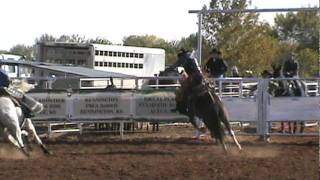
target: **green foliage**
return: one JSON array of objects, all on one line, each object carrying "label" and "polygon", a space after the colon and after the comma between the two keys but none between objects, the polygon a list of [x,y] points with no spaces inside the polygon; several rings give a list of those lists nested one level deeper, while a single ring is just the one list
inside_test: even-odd
[{"label": "green foliage", "polygon": [[275,21],[274,31],[276,36],[282,43],[282,50],[280,56],[282,56],[282,60],[278,58],[278,63],[280,63],[285,59],[288,54],[296,54],[296,58],[297,58],[300,65],[300,74],[302,77],[315,76],[319,70],[319,64],[318,60],[319,56],[319,28],[320,30],[319,14],[316,12],[303,12],[293,13],[291,12],[284,15],[282,14],[276,16]]},{"label": "green foliage", "polygon": [[308,77],[317,76],[319,68],[319,56],[317,52],[312,49],[306,48],[301,50],[297,53],[297,57],[296,57],[300,65],[300,75],[303,77]]},{"label": "green foliage", "polygon": [[89,43],[101,44],[110,45],[113,43],[107,39],[98,37],[95,39],[89,39],[88,42]]},{"label": "green foliage", "polygon": [[53,36],[48,34],[44,34],[42,35],[38,38],[35,39],[36,44],[37,43],[46,42],[56,42],[56,38]]},{"label": "green foliage", "polygon": [[[217,38],[217,34],[224,30],[226,28],[234,22],[241,22],[243,17],[248,16],[248,14],[242,13],[225,14],[219,13],[214,13],[212,14],[205,14],[203,17],[203,25],[206,33],[206,37],[212,46],[216,46],[220,43]],[[211,0],[209,7],[211,9],[222,9],[226,10],[227,9],[244,9],[248,6],[249,2],[246,1],[248,0]],[[204,8],[208,8],[205,5]]]},{"label": "green foliage", "polygon": [[251,70],[254,75],[259,75],[262,71],[266,69],[270,69],[273,60],[276,56],[278,49],[279,45],[276,39],[269,35],[270,29],[269,25],[263,24],[257,24],[253,26],[247,24],[230,26],[222,31],[224,32],[219,33],[218,39],[222,42],[220,48],[225,59],[230,67],[234,65],[238,67],[240,74],[244,74],[245,70]]},{"label": "green foliage", "polygon": [[51,35],[47,34],[43,34],[38,38],[35,39],[36,43],[45,42],[56,42],[73,43],[89,43],[106,44],[108,45],[113,44],[108,39],[104,38],[98,37],[94,39],[88,39],[83,36],[77,35],[79,34],[65,35],[61,35],[61,36],[57,38]]},{"label": "green foliage", "polygon": [[9,52],[16,55],[25,56],[25,57],[27,60],[31,60],[33,58],[34,50],[33,46],[27,46],[22,44],[18,44],[18,45],[13,46],[10,50]]},{"label": "green foliage", "polygon": [[0,54],[4,54],[9,53],[8,51],[4,50],[0,50]]},{"label": "green foliage", "polygon": [[[204,28],[206,35],[212,46],[219,48],[223,55],[223,57],[226,61],[229,67],[237,66],[241,75],[247,70],[251,70],[256,76],[266,69],[270,69],[272,61],[276,56],[277,54],[279,44],[276,38],[272,36],[272,28],[267,24],[262,23],[258,21],[258,14],[252,13],[237,13],[229,14],[215,13],[204,16]],[[246,9],[251,2],[244,0],[212,0],[210,4],[210,9]]]},{"label": "green foliage", "polygon": [[300,49],[306,48],[310,48],[316,51],[320,50],[319,49],[319,28],[320,30],[319,14],[316,12],[302,12],[294,13],[290,12],[284,15],[282,14],[277,15],[275,19],[275,24],[274,29],[279,39],[283,41],[287,41],[293,43],[297,43]]},{"label": "green foliage", "polygon": [[[204,19],[203,24],[207,39],[213,47],[219,48],[222,53],[224,58],[230,67],[234,65],[238,66],[240,73],[242,73],[246,70],[251,70],[256,76],[266,69],[271,69],[271,64],[283,64],[283,62],[292,53],[297,54],[301,68],[301,74],[304,76],[310,76],[316,74],[318,67],[317,57],[319,53],[319,31],[320,27],[319,16],[316,12],[300,12],[298,13],[290,13],[277,15],[275,19],[275,26],[271,27],[267,24],[262,23],[258,21],[258,14],[252,13],[239,13],[229,14],[217,13],[204,15]],[[251,2],[247,0],[211,0],[209,9],[246,9]]]},{"label": "green foliage", "polygon": [[131,36],[125,37],[123,40],[123,45],[128,46],[148,47],[151,48],[161,48],[165,50],[166,54],[166,64],[170,64],[174,62],[176,58],[176,45],[177,45],[175,41],[169,42],[161,38],[159,38],[153,35],[149,35],[139,36],[133,35]]}]

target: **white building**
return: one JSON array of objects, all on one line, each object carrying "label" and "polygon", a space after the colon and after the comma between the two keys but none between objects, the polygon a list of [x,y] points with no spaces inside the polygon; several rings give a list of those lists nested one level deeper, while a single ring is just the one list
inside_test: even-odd
[{"label": "white building", "polygon": [[94,44],[64,43],[63,43],[54,42],[50,43],[39,43],[37,50],[37,59],[42,62],[60,64],[77,65],[110,72],[119,73],[136,76],[153,76],[164,70],[165,66],[165,52],[163,49],[153,48],[149,48],[126,46]]},{"label": "white building", "polygon": [[[25,77],[30,77],[30,73],[28,69],[29,68],[24,67],[20,67],[16,65],[2,65],[1,68],[3,70],[7,73],[10,78]],[[23,57],[18,55],[8,54],[0,54],[0,62],[1,60],[16,61],[23,61]]]}]

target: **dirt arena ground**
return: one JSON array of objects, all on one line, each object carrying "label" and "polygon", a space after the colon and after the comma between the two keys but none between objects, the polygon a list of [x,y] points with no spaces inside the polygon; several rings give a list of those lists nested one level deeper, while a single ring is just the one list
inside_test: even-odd
[{"label": "dirt arena ground", "polygon": [[0,179],[28,179],[33,180],[42,179],[87,179],[91,180],[100,179],[140,180],[159,179],[175,180],[179,179],[206,180],[240,179],[247,180],[281,179],[300,180],[314,180],[319,179],[319,137],[272,137],[272,141],[268,144],[260,141],[254,136],[243,136],[237,137],[245,150],[239,152],[231,141],[227,138],[230,153],[226,154],[222,151],[221,147],[213,144],[210,138],[204,138],[200,141],[193,139],[194,129],[189,126],[168,126],[160,128],[160,132],[148,133],[125,134],[124,140],[119,137],[105,134],[94,134],[59,136],[44,140],[54,154],[50,156],[43,155],[38,147],[34,146],[31,158],[25,157],[13,147],[2,141],[0,149]]}]

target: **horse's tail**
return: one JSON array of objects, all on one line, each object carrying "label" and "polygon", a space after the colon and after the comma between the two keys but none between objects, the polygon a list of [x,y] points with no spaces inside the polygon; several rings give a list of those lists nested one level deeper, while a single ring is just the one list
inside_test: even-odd
[{"label": "horse's tail", "polygon": [[[216,102],[218,110],[218,116],[226,128],[228,132],[233,139],[235,143],[241,151],[241,146],[236,138],[234,133],[229,122],[229,116],[227,111],[223,103],[219,97],[214,93],[211,93],[209,90],[209,93],[213,101]],[[217,127],[221,128],[220,120],[219,122],[218,120],[219,125]],[[225,133],[222,133],[222,137],[224,134]]]}]

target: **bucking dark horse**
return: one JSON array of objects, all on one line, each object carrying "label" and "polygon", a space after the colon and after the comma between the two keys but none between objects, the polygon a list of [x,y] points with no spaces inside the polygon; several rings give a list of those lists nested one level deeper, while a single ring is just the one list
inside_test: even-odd
[{"label": "bucking dark horse", "polygon": [[185,114],[189,117],[191,123],[196,127],[195,116],[201,118],[206,126],[209,130],[211,134],[211,137],[216,139],[216,142],[220,142],[222,145],[225,152],[227,149],[224,139],[224,130],[221,123],[223,123],[225,127],[233,139],[233,140],[241,151],[241,146],[236,138],[234,133],[228,121],[227,113],[222,102],[219,97],[215,94],[214,90],[204,83],[203,84],[202,74],[200,78],[199,74],[194,74],[196,67],[192,67],[196,60],[190,57],[190,52],[182,51],[178,56],[178,62],[169,69],[175,68],[178,64],[184,67],[187,79],[181,81],[181,88],[176,92],[177,109],[180,113]]}]

